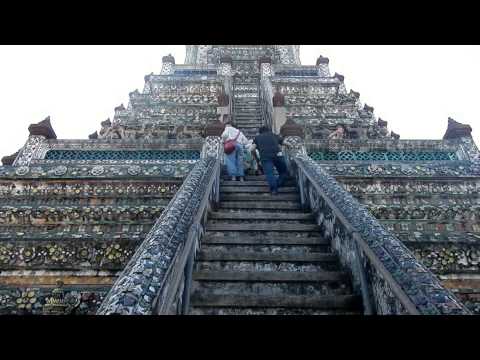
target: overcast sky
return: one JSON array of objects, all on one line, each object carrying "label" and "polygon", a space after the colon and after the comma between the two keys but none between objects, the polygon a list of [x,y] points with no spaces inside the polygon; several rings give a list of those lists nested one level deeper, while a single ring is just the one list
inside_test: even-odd
[{"label": "overcast sky", "polygon": [[[142,92],[145,74],[161,72],[162,56],[172,53],[178,63],[183,63],[185,55],[185,46],[98,46],[0,46],[0,96],[1,106],[0,157],[14,153],[25,143],[28,135],[27,125],[41,121],[49,115],[58,138],[83,139],[100,128],[100,122],[108,118],[113,118],[114,108],[122,103],[126,106],[128,102],[128,93],[136,89]],[[480,102],[478,89],[480,85],[480,46],[352,46],[300,46],[302,64],[313,65],[320,54],[329,57],[331,73],[337,72],[345,76],[346,88],[360,92],[360,100],[375,108],[375,115],[389,122],[389,129],[400,134],[402,139],[440,139],[446,130],[448,117],[472,125],[474,140],[480,145]]]}]

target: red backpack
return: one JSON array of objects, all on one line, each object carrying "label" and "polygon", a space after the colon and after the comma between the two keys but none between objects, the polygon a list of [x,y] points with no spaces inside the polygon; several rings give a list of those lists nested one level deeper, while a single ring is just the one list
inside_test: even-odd
[{"label": "red backpack", "polygon": [[224,151],[226,155],[230,154],[235,151],[236,145],[236,141],[238,138],[240,134],[240,130],[238,130],[238,133],[234,139],[228,140],[225,142],[224,143]]}]

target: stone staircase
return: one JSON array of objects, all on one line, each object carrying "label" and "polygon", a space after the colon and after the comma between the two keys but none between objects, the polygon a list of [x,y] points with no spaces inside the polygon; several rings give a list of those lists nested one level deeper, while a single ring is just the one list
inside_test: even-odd
[{"label": "stone staircase", "polygon": [[258,134],[258,130],[262,126],[261,109],[258,95],[259,87],[259,81],[246,81],[236,80],[234,83],[234,102],[233,106],[234,110],[234,125],[243,132],[247,138],[252,139]]},{"label": "stone staircase", "polygon": [[299,314],[362,314],[361,297],[352,294],[349,276],[342,268],[336,255],[331,252],[329,243],[321,237],[312,214],[301,209],[299,194],[291,178],[276,196],[270,194],[264,176],[247,176],[245,182],[221,181],[221,200],[218,209],[210,213],[206,231],[195,263],[191,293],[190,314]]}]

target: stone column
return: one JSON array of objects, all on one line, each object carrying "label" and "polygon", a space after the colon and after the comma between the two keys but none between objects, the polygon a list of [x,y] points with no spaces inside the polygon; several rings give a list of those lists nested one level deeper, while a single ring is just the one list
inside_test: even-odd
[{"label": "stone column", "polygon": [[170,54],[169,55],[162,57],[162,66],[161,75],[173,75],[174,73],[175,61],[174,57]]},{"label": "stone column", "polygon": [[324,57],[320,55],[316,62],[316,66],[318,67],[318,73],[320,77],[330,77],[329,62],[329,58],[325,57]]},{"label": "stone column", "polygon": [[230,99],[229,95],[226,94],[224,86],[222,84],[222,86],[218,92],[217,99],[217,100],[219,104],[217,108],[217,115],[219,115],[219,120],[223,123],[225,123],[224,118],[228,118],[230,114]]},{"label": "stone column", "polygon": [[275,93],[273,97],[273,112],[272,127],[272,131],[277,134],[280,134],[280,131],[286,122],[286,118],[285,97],[281,92],[278,86],[277,87]]},{"label": "stone column", "polygon": [[218,75],[231,77],[233,75],[232,70],[232,66],[233,60],[231,56],[227,55],[220,57],[220,63],[218,71]]},{"label": "stone column", "polygon": [[270,57],[267,56],[263,56],[259,58],[259,67],[262,80],[263,79],[273,76],[272,63],[272,61]]}]

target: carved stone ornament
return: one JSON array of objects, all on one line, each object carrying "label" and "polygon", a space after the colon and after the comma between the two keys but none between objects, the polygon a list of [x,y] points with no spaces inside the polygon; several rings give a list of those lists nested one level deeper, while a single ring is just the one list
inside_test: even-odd
[{"label": "carved stone ornament", "polygon": [[340,82],[344,82],[344,76],[340,74],[336,73],[334,74],[334,78],[337,78]]},{"label": "carved stone ornament", "polygon": [[364,109],[366,112],[373,113],[374,109],[374,108],[366,104],[364,105]]},{"label": "carved stone ornament", "polygon": [[22,166],[18,168],[17,168],[15,172],[16,174],[17,175],[21,175],[19,176],[26,175],[29,171],[29,167],[27,166]]},{"label": "carved stone ornament", "polygon": [[360,97],[360,93],[353,90],[350,90],[350,94],[357,99],[361,98]]},{"label": "carved stone ornament", "polygon": [[223,64],[230,64],[230,66],[233,62],[233,60],[231,56],[229,55],[224,55],[220,57],[220,63]]},{"label": "carved stone ornament", "polygon": [[47,117],[47,118],[40,122],[36,124],[31,124],[28,128],[30,135],[44,136],[47,139],[56,139],[57,137],[51,125],[50,121],[50,117]]},{"label": "carved stone ornament", "polygon": [[19,153],[19,151],[17,151],[17,152],[13,154],[8,156],[4,156],[1,160],[3,165],[5,166],[8,165],[12,165],[16,158]]},{"label": "carved stone ornament", "polygon": [[175,59],[171,54],[167,54],[169,55],[162,57],[162,62],[164,63],[168,63],[175,64]]},{"label": "carved stone ornament", "polygon": [[282,137],[293,136],[297,136],[303,139],[305,135],[304,136],[304,131],[302,127],[296,123],[292,119],[288,119],[285,123],[280,129],[280,133]]},{"label": "carved stone ornament", "polygon": [[321,55],[320,55],[316,62],[316,66],[319,66],[321,64],[329,64],[329,59],[328,57],[324,57]]},{"label": "carved stone ornament", "polygon": [[388,123],[389,122],[382,120],[380,117],[378,120],[378,126],[381,127],[387,127]]},{"label": "carved stone ornament", "polygon": [[221,121],[217,120],[218,121],[213,122],[206,126],[205,131],[205,137],[212,136],[221,136],[222,132],[223,133],[225,126]]},{"label": "carved stone ornament", "polygon": [[472,129],[470,125],[462,124],[456,121],[451,118],[448,118],[448,126],[445,134],[442,139],[454,139],[466,137],[471,137],[471,135]]},{"label": "carved stone ornament", "polygon": [[391,137],[395,140],[399,140],[400,139],[400,135],[395,133],[392,131],[391,133]]},{"label": "carved stone ornament", "polygon": [[259,58],[258,61],[259,68],[261,68],[261,65],[265,63],[270,64],[272,64],[272,60],[271,57],[265,56],[263,56]]}]

